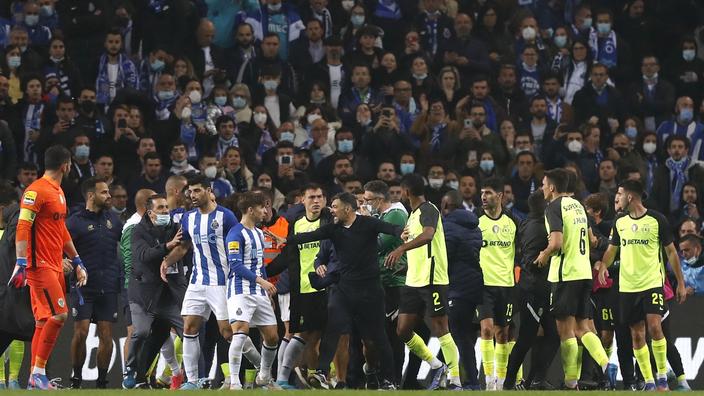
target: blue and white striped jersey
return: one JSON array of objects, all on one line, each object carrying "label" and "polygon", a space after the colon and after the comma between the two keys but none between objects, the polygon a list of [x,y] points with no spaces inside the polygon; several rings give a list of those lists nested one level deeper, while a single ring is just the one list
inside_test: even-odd
[{"label": "blue and white striped jersey", "polygon": [[181,220],[184,241],[192,241],[193,251],[193,266],[191,284],[225,286],[229,272],[225,242],[225,238],[230,230],[239,223],[233,212],[228,209],[218,205],[215,210],[208,214],[203,214],[197,208],[184,213]]},{"label": "blue and white striped jersey", "polygon": [[231,229],[227,235],[228,260],[230,267],[230,272],[228,286],[228,296],[244,294],[253,295],[266,295],[265,290],[256,283],[257,276],[265,279],[267,278],[263,260],[264,256],[264,235],[261,229],[257,228],[249,229],[240,223]]}]

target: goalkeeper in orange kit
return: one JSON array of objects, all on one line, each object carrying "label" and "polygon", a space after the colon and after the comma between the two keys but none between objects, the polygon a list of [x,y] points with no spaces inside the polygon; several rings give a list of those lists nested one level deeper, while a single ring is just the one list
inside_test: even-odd
[{"label": "goalkeeper in orange kit", "polygon": [[16,265],[9,284],[17,288],[29,285],[33,313],[36,321],[35,333],[32,340],[31,361],[31,372],[28,389],[48,389],[52,388],[46,375],[45,368],[67,315],[66,288],[63,272],[63,254],[69,257],[74,268],[78,287],[86,284],[87,274],[67,229],[65,223],[67,208],[65,196],[60,186],[63,177],[71,171],[71,153],[62,146],[52,146],[45,153],[45,174],[27,187],[22,196],[16,235]]}]

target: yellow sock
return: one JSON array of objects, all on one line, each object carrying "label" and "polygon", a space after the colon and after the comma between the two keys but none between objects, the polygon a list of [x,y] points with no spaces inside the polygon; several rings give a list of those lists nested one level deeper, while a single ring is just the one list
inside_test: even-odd
[{"label": "yellow sock", "polygon": [[506,378],[508,360],[509,356],[509,348],[508,344],[499,344],[498,342],[495,346],[495,362],[497,378],[500,380],[502,380]]},{"label": "yellow sock", "polygon": [[576,370],[576,375],[577,379],[581,378],[581,374],[583,357],[583,353],[584,349],[583,345],[578,344],[578,348],[577,357],[578,355]]},{"label": "yellow sock", "polygon": [[[523,370],[522,365],[521,363],[517,372],[516,377],[516,382],[519,382],[523,380]],[[516,341],[509,341],[508,344],[508,352],[509,358],[516,343]]]},{"label": "yellow sock", "polygon": [[561,342],[560,349],[564,372],[565,374],[565,382],[568,387],[573,387],[577,384],[578,378],[578,374],[579,348],[576,338],[570,338]]},{"label": "yellow sock", "polygon": [[653,352],[653,357],[655,361],[657,370],[658,377],[662,378],[666,377],[668,369],[667,368],[667,342],[665,338],[658,340],[652,340],[651,345]]},{"label": "yellow sock", "polygon": [[633,349],[634,355],[638,363],[639,367],[644,379],[648,383],[653,383],[654,381],[650,359],[650,355],[649,350],[647,344],[639,349]]},{"label": "yellow sock", "polygon": [[[180,337],[176,337],[174,341],[174,348],[177,361],[179,364],[179,366],[181,366],[183,361],[183,345],[182,341]],[[228,369],[229,371],[229,367],[228,365]]]},{"label": "yellow sock", "polygon": [[229,363],[224,363],[220,365],[224,378],[228,380],[229,382],[230,374]]},{"label": "yellow sock", "polygon": [[490,377],[494,376],[495,363],[494,365],[495,354],[494,341],[493,339],[486,340],[481,338],[480,343],[480,349],[482,357],[482,363],[484,371],[485,376]]},{"label": "yellow sock", "polygon": [[581,341],[584,346],[587,350],[591,356],[604,371],[608,365],[609,359],[602,345],[601,341],[597,335],[591,332],[588,332],[581,337]]},{"label": "yellow sock", "polygon": [[434,356],[423,340],[418,334],[414,333],[413,336],[406,344],[410,351],[423,360],[429,362],[433,360]]},{"label": "yellow sock", "polygon": [[245,384],[253,384],[255,381],[257,373],[257,369],[246,369],[245,372]]},{"label": "yellow sock", "polygon": [[16,341],[12,341],[7,351],[9,358],[9,373],[8,379],[9,381],[18,380],[20,370],[24,356],[25,349],[25,345],[24,341],[14,340]]},{"label": "yellow sock", "polygon": [[459,378],[460,373],[459,370],[459,356],[457,347],[450,333],[448,333],[440,337],[439,339],[444,358],[449,370],[449,376],[452,378]]}]

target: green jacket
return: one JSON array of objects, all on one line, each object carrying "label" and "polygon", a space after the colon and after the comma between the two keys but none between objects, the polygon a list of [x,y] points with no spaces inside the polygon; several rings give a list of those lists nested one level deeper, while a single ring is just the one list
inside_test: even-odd
[{"label": "green jacket", "polygon": [[[404,243],[400,238],[391,235],[383,234],[379,234],[378,238],[379,256],[378,260],[383,287],[399,287],[405,284],[407,265],[407,261],[405,253],[392,269],[388,269],[384,266],[384,262],[388,254]],[[406,209],[399,203],[394,203],[387,211],[381,214],[380,220],[391,223],[396,225],[405,226],[408,216]]]}]

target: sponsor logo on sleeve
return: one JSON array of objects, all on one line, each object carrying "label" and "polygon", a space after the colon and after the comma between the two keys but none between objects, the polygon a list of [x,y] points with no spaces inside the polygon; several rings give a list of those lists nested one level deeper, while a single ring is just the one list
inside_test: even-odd
[{"label": "sponsor logo on sleeve", "polygon": [[231,254],[239,254],[240,252],[240,245],[238,241],[232,241],[228,243],[228,253]]},{"label": "sponsor logo on sleeve", "polygon": [[37,194],[37,192],[33,191],[26,191],[23,198],[23,204],[28,205],[34,205],[36,200]]}]

